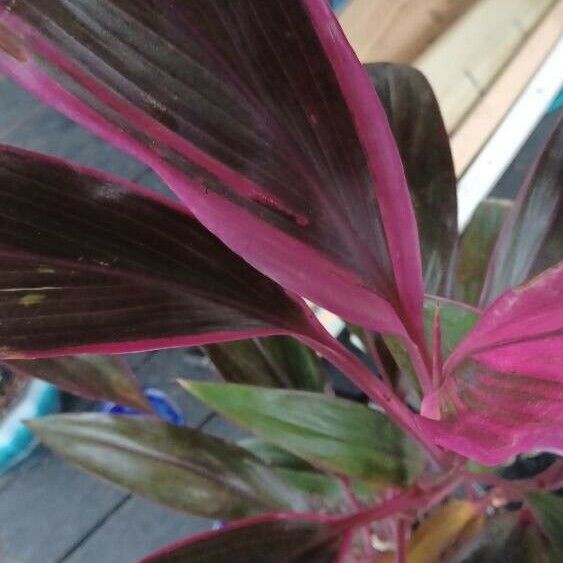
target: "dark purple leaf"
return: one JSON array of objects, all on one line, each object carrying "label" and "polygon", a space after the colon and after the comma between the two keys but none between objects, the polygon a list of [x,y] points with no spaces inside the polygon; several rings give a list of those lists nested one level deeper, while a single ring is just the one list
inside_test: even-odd
[{"label": "dark purple leaf", "polygon": [[134,375],[123,359],[117,356],[81,355],[77,356],[31,360],[15,360],[2,362],[12,371],[16,374],[43,379],[68,392],[93,400],[101,400],[110,401],[133,408],[142,412],[152,412],[150,405],[139,387]]},{"label": "dark purple leaf", "polygon": [[380,102],[325,0],[242,0],[238,2],[134,0],[2,0],[0,68],[56,108],[152,166],[187,204],[199,220],[242,257],[283,286],[359,324],[400,335],[407,333],[422,346],[421,317],[423,289],[415,219],[397,148]]},{"label": "dark purple leaf", "polygon": [[203,533],[167,547],[143,559],[141,563],[197,563],[207,561],[215,563],[246,563],[264,561],[270,563],[333,563],[337,555],[340,538],[338,529],[325,522],[297,515],[272,514],[237,522],[222,530]]},{"label": "dark purple leaf", "polygon": [[229,250],[181,207],[119,180],[19,150],[0,146],[0,206],[2,217],[0,232],[0,306],[3,312],[0,327],[0,357],[14,359],[92,352],[110,353],[199,344],[286,332],[307,333],[309,310]]},{"label": "dark purple leaf", "polygon": [[325,383],[320,360],[315,353],[302,344],[290,337],[284,336],[272,337],[204,346],[206,353],[225,380],[229,382],[272,387],[293,388],[314,391],[322,391]]},{"label": "dark purple leaf", "polygon": [[563,452],[563,378],[561,368],[563,361],[563,333],[561,320],[563,315],[563,263],[525,285],[505,293],[491,306],[453,352],[444,365],[444,384],[424,399],[422,413],[435,420],[421,419],[421,424],[437,444],[444,446],[485,464],[498,464],[519,453],[540,449],[558,452]]},{"label": "dark purple leaf", "polygon": [[111,482],[173,508],[211,518],[233,519],[273,510],[305,510],[306,504],[303,497],[270,468],[245,449],[198,431],[165,423],[132,417],[89,414],[47,416],[27,423],[43,442],[66,460]]},{"label": "dark purple leaf", "polygon": [[558,123],[535,165],[521,189],[513,206],[506,218],[494,249],[489,265],[481,297],[481,307],[490,304],[503,292],[522,283],[532,275],[537,274],[563,260],[563,117]]},{"label": "dark purple leaf", "polygon": [[367,71],[387,114],[401,157],[414,207],[420,238],[424,280],[427,293],[449,296],[451,292],[457,235],[457,211],[456,180],[448,136],[438,104],[430,85],[422,73],[409,66],[389,63],[367,64]]}]

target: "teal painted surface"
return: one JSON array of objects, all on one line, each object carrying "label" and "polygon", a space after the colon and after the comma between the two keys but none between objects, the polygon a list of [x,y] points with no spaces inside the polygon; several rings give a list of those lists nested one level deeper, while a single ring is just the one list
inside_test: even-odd
[{"label": "teal painted surface", "polygon": [[349,0],[331,0],[331,5],[334,10],[338,10],[342,9],[347,2]]},{"label": "teal painted surface", "polygon": [[56,387],[40,380],[33,380],[27,389],[25,395],[4,420],[0,421],[0,474],[4,473],[28,455],[36,445],[36,439],[23,423],[25,420],[60,411],[60,393]]},{"label": "teal painted surface", "polygon": [[562,90],[552,103],[548,109],[548,112],[552,112],[557,110],[563,107],[563,90]]}]

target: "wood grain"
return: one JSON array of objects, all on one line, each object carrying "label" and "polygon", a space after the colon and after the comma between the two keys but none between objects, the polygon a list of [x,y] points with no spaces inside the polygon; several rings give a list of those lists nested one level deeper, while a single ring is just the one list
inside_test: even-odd
[{"label": "wood grain", "polygon": [[494,131],[546,57],[563,33],[563,0],[559,0],[553,8],[522,45],[515,56],[506,67],[455,132],[451,139],[451,145],[457,176],[461,175]]},{"label": "wood grain", "polygon": [[555,0],[480,0],[456,22],[420,57],[413,64],[426,75],[433,87],[440,103],[448,131],[452,132],[518,49],[521,44],[553,4]]},{"label": "wood grain", "polygon": [[342,12],[339,19],[348,38],[362,62],[386,61],[401,62],[409,62],[424,50],[432,41],[470,6],[475,3],[475,0],[351,0]]}]

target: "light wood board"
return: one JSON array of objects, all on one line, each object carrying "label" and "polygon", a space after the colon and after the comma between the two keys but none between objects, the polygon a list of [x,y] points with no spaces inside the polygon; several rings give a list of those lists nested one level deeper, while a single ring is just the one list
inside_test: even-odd
[{"label": "light wood board", "polygon": [[419,54],[445,29],[471,5],[477,0],[350,0],[348,4],[342,11],[339,20],[348,38],[362,62],[386,61],[401,62],[409,62]]},{"label": "light wood board", "polygon": [[520,48],[516,55],[454,133],[451,139],[451,145],[457,176],[461,175],[494,131],[545,59],[563,33],[563,0],[559,0]]},{"label": "light wood board", "polygon": [[466,115],[474,104],[516,52],[525,39],[553,4],[555,0],[480,0],[449,28],[414,63],[428,78],[434,89],[441,106],[448,131],[452,132]]}]

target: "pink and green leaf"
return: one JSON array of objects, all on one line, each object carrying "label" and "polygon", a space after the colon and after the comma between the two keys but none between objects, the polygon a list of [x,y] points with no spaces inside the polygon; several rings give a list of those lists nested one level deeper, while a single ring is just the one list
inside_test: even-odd
[{"label": "pink and green leaf", "polygon": [[398,151],[381,104],[325,0],[273,1],[251,0],[218,6],[207,0],[173,3],[108,0],[50,1],[2,0],[0,68],[57,109],[153,167],[206,227],[251,264],[283,286],[361,325],[400,335],[409,334],[421,343],[422,282],[416,223]]},{"label": "pink and green leaf", "polygon": [[563,263],[522,286],[506,292],[486,311],[473,329],[456,348],[444,364],[445,381],[442,386],[424,399],[422,413],[433,420],[421,417],[421,425],[437,444],[489,465],[502,463],[514,455],[533,450],[563,451],[563,413],[561,406],[563,399],[563,380],[561,368],[563,364]]},{"label": "pink and green leaf", "polygon": [[11,359],[100,352],[109,353],[202,344],[279,333],[309,333],[311,314],[304,304],[288,295],[276,284],[252,268],[197,222],[184,208],[118,179],[16,149],[0,146],[0,208],[2,212],[2,227],[0,231],[0,300],[3,312],[0,327],[0,357]]}]

